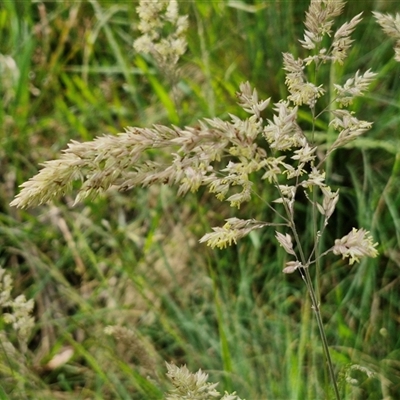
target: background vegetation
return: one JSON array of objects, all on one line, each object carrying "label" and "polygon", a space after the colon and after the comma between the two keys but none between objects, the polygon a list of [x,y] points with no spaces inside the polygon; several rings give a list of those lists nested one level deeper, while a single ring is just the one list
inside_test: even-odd
[{"label": "background vegetation", "polygon": [[[14,277],[14,295],[22,293],[35,300],[35,327],[27,349],[11,359],[0,346],[0,399],[159,399],[167,386],[164,361],[188,365],[190,370],[205,369],[212,380],[220,382],[219,390],[235,390],[247,400],[272,399],[323,399],[329,383],[317,330],[305,288],[299,276],[281,274],[285,255],[277,248],[273,230],[265,229],[241,241],[239,245],[225,251],[212,251],[197,241],[205,232],[236,212],[205,192],[180,199],[170,187],[131,190],[128,194],[115,193],[72,207],[68,197],[55,204],[27,212],[8,207],[19,185],[37,172],[39,163],[57,156],[70,139],[85,141],[103,133],[121,133],[125,126],[149,126],[156,123],[186,125],[205,117],[228,118],[228,113],[239,113],[235,95],[241,81],[249,80],[263,98],[270,97],[275,101],[286,95],[281,52],[301,52],[297,40],[302,37],[304,13],[309,1],[204,1],[180,2],[181,12],[190,15],[189,48],[182,61],[176,113],[171,94],[171,85],[150,60],[134,52],[132,44],[137,34],[136,2],[96,0],[51,2],[4,0],[0,7],[0,165],[0,264]],[[355,41],[348,62],[334,73],[339,77],[370,68],[379,74],[370,93],[353,104],[359,118],[374,121],[373,129],[367,135],[333,156],[331,188],[341,187],[341,197],[329,230],[332,239],[344,236],[353,226],[369,228],[380,245],[380,257],[351,267],[336,258],[329,259],[317,275],[323,302],[322,311],[345,399],[395,399],[400,397],[400,296],[399,291],[400,243],[399,143],[400,69],[393,59],[392,42],[385,37],[369,12],[396,12],[397,2],[369,0],[348,2],[342,22],[364,10],[364,19],[353,35]],[[260,186],[252,204],[239,210],[241,216],[269,221],[273,217],[263,201],[272,198],[268,187]],[[66,349],[74,350],[71,360],[56,368],[48,361]],[[103,332],[108,325],[127,327],[131,334],[118,337]],[[0,327],[18,348],[12,329],[0,319]],[[307,232],[309,218],[305,213],[303,229]]]}]

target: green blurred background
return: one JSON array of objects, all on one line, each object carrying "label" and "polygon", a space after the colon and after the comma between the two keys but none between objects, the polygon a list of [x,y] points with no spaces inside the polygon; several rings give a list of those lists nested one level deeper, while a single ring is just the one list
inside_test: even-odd
[{"label": "green blurred background", "polygon": [[[273,229],[254,233],[229,250],[213,251],[198,242],[199,237],[231,216],[271,221],[275,217],[264,203],[277,195],[262,181],[252,202],[237,212],[204,191],[177,199],[175,187],[139,188],[123,194],[114,192],[73,207],[69,196],[51,205],[23,212],[8,205],[18,191],[18,186],[36,173],[41,162],[55,158],[71,139],[85,142],[105,133],[116,134],[128,126],[150,126],[154,124],[196,125],[201,118],[229,118],[229,113],[244,116],[235,96],[241,82],[249,80],[262,98],[271,97],[275,102],[287,95],[282,67],[282,52],[305,55],[297,40],[302,39],[307,1],[179,1],[181,13],[189,15],[188,50],[180,62],[177,108],[172,100],[170,83],[149,57],[135,53],[132,44],[138,33],[137,1],[1,1],[0,8],[0,264],[14,277],[14,293],[35,299],[35,325],[27,351],[10,360],[0,346],[0,398],[9,399],[160,399],[167,387],[164,361],[187,365],[193,371],[206,370],[221,392],[234,390],[246,400],[283,399],[325,399],[330,385],[316,325],[304,285],[299,277],[282,275],[285,254],[276,245]],[[343,399],[400,399],[400,293],[399,144],[400,67],[393,59],[393,42],[384,36],[370,11],[400,12],[399,1],[350,1],[336,26],[362,11],[365,17],[352,36],[355,42],[345,65],[333,71],[340,84],[358,70],[371,69],[379,74],[369,93],[352,104],[358,118],[375,122],[369,134],[332,155],[330,184],[342,194],[326,238],[327,243],[346,234],[353,226],[369,229],[379,243],[380,257],[350,267],[341,260],[329,256],[315,278],[321,294],[322,312]],[[124,326],[132,331],[131,339],[117,340],[103,332],[107,325]],[[73,358],[57,368],[47,368],[46,363],[65,348],[73,349]],[[305,241],[312,239],[305,202],[299,223]],[[0,328],[19,349],[11,329],[0,320]],[[299,114],[299,123],[306,128],[309,120],[306,109]],[[319,127],[322,137],[328,121],[321,120]],[[327,65],[325,75],[327,84],[331,73]],[[156,151],[151,157],[164,157]]]}]

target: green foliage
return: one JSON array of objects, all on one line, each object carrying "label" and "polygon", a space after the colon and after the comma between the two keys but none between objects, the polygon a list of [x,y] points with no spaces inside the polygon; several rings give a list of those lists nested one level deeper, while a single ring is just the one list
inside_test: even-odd
[{"label": "green foliage", "polygon": [[[17,356],[10,357],[5,344],[0,350],[0,397],[14,399],[158,399],[171,387],[166,378],[164,361],[207,371],[220,392],[235,390],[244,399],[288,399],[323,398],[330,385],[310,301],[298,276],[281,274],[287,254],[277,246],[273,229],[254,230],[230,249],[214,251],[197,242],[212,227],[235,215],[280,223],[266,205],[277,197],[263,181],[256,189],[259,197],[236,212],[203,191],[178,200],[173,190],[165,186],[135,189],[123,195],[115,192],[70,208],[71,198],[28,212],[8,207],[19,185],[37,172],[37,164],[54,157],[70,140],[87,141],[100,134],[121,132],[125,126],[186,125],[205,117],[229,118],[228,113],[245,117],[234,96],[241,82],[248,80],[258,89],[260,99],[271,95],[273,103],[287,96],[281,51],[301,56],[297,39],[302,37],[304,14],[309,2],[255,2],[253,7],[242,2],[184,3],[181,12],[189,14],[188,49],[181,64],[177,98],[173,85],[150,57],[133,52],[133,40],[139,36],[135,3],[90,2],[6,2],[0,11],[1,55],[13,58],[19,74],[1,75],[1,118],[0,243],[2,267],[14,278],[14,299],[21,293],[35,301],[35,325],[26,349],[20,348],[8,325],[1,326]],[[340,198],[327,230],[326,244],[357,226],[368,228],[380,244],[380,258],[349,266],[333,257],[315,271],[322,304],[321,311],[343,399],[396,399],[400,394],[398,260],[400,236],[398,178],[399,167],[397,127],[398,121],[399,66],[393,60],[393,45],[383,34],[368,11],[396,12],[396,3],[349,2],[337,26],[364,10],[364,19],[352,35],[354,40],[347,63],[334,71],[336,81],[343,83],[357,71],[371,69],[379,74],[369,94],[352,104],[359,119],[375,122],[368,135],[333,153],[331,186],[341,187]],[[305,212],[299,226],[307,237],[313,236],[305,199],[298,209]],[[302,127],[309,126],[307,112],[300,112],[298,122]],[[123,328],[118,337],[103,330],[108,326]],[[149,160],[164,160],[164,155],[152,149]],[[72,356],[65,361],[56,361],[61,354]],[[331,71],[325,69],[320,78],[325,79]],[[316,142],[326,140],[315,135]]]}]

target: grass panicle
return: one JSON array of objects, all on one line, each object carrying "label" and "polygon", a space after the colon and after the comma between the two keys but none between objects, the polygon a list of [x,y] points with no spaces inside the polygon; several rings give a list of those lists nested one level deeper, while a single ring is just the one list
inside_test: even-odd
[{"label": "grass panicle", "polygon": [[218,3],[146,2],[115,4],[94,0],[83,2],[6,4],[0,12],[0,73],[2,162],[0,230],[1,234],[0,397],[20,399],[144,399],[216,398],[227,400],[273,398],[397,399],[400,385],[398,329],[399,297],[397,289],[399,235],[397,190],[398,160],[396,128],[399,104],[393,94],[400,90],[397,74],[398,20],[396,5],[373,1],[347,3],[334,0],[246,5],[236,2]]}]

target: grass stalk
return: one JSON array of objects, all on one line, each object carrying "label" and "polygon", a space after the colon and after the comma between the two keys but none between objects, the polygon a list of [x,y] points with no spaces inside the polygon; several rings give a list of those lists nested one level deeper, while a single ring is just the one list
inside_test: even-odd
[{"label": "grass stalk", "polygon": [[312,303],[312,307],[315,314],[318,326],[324,352],[328,366],[329,373],[331,380],[332,385],[335,393],[336,400],[340,400],[341,399],[339,391],[332,361],[330,353],[329,347],[321,314],[319,302],[316,295],[308,268],[305,268],[305,274],[301,276],[305,279],[306,285],[308,289]]}]

